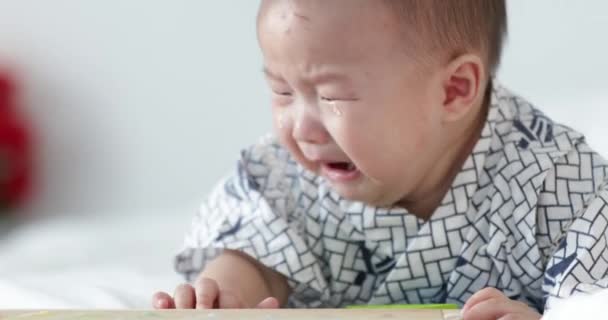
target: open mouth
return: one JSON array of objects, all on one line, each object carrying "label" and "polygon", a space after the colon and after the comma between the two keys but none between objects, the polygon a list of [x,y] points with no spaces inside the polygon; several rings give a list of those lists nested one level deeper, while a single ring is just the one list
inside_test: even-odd
[{"label": "open mouth", "polygon": [[346,182],[351,181],[359,177],[360,173],[358,169],[353,163],[349,162],[330,162],[322,164],[322,170],[325,176],[333,181],[342,182]]},{"label": "open mouth", "polygon": [[352,163],[348,162],[334,162],[326,164],[328,167],[333,170],[349,172],[357,170],[356,166]]}]

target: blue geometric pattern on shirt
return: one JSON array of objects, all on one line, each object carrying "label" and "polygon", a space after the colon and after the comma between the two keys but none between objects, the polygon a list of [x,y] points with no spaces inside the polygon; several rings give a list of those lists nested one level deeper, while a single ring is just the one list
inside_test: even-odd
[{"label": "blue geometric pattern on shirt", "polygon": [[206,263],[225,248],[243,251],[267,266],[285,275],[294,291],[289,300],[292,306],[311,307],[371,303],[417,303],[450,302],[462,304],[475,292],[487,286],[499,288],[509,297],[523,301],[540,310],[552,299],[608,287],[608,211],[607,162],[586,145],[582,135],[552,121],[525,101],[497,85],[493,89],[488,119],[476,146],[458,174],[440,206],[428,221],[423,221],[401,208],[378,208],[344,199],[331,190],[322,178],[301,168],[272,137],[268,137],[242,154],[236,173],[222,181],[202,206],[185,241],[185,247],[175,260],[177,270],[193,280]]},{"label": "blue geometric pattern on shirt", "polygon": [[540,115],[535,115],[532,120],[529,126],[524,125],[521,120],[517,119],[513,121],[514,128],[520,131],[524,136],[520,140],[518,144],[520,148],[525,149],[529,146],[531,141],[535,141],[539,140],[548,143],[552,142],[553,138],[553,122],[549,119],[544,116]]}]

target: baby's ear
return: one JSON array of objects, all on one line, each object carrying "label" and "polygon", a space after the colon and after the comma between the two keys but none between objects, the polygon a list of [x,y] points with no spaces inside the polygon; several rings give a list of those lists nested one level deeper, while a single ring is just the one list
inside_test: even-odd
[{"label": "baby's ear", "polygon": [[485,75],[484,65],[479,56],[471,54],[466,54],[457,57],[449,62],[445,69],[445,73],[443,79],[443,86],[442,90],[444,95],[443,102],[444,120],[449,122],[458,120],[465,116],[472,110],[475,105],[483,102],[483,96],[484,90],[483,86]]}]

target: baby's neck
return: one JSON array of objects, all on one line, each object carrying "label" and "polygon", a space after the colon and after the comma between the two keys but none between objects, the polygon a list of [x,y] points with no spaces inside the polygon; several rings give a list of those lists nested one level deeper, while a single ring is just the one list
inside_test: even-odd
[{"label": "baby's neck", "polygon": [[489,108],[491,89],[491,85],[487,91],[482,102],[471,110],[471,116],[464,120],[463,129],[458,136],[465,137],[450,147],[446,147],[444,155],[433,167],[428,175],[424,179],[425,183],[414,196],[411,201],[405,201],[399,204],[407,209],[411,213],[424,220],[428,220],[440,205],[447,192],[450,190],[454,180],[473,151],[480,137],[486,121]]}]

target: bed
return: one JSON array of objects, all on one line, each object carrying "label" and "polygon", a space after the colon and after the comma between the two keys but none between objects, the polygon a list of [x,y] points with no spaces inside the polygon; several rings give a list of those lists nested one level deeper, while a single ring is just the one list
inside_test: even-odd
[{"label": "bed", "polygon": [[0,309],[43,309],[50,308],[91,309],[112,309],[149,308],[152,294],[157,290],[171,290],[182,280],[172,271],[172,256],[179,247],[181,235],[188,223],[186,215],[167,214],[106,214],[102,218],[65,216],[26,223],[6,234],[0,242]]}]

